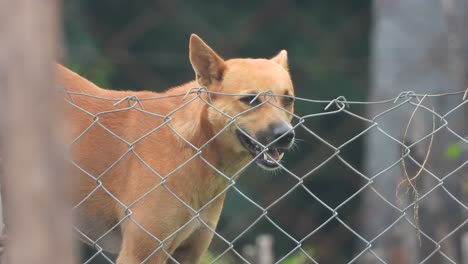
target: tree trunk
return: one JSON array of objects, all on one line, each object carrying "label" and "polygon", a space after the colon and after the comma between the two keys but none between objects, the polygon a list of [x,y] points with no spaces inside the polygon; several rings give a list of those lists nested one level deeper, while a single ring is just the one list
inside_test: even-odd
[{"label": "tree trunk", "polygon": [[[374,0],[374,26],[372,40],[372,83],[368,100],[373,101],[395,97],[403,91],[412,91],[416,93],[429,94],[452,92],[466,89],[467,35],[462,28],[467,24],[468,2],[452,0],[422,0],[396,1]],[[450,198],[440,186],[420,201],[419,219],[415,219],[411,209],[406,211],[407,217],[396,221],[402,214],[378,196],[376,191],[392,204],[402,209],[416,197],[411,194],[405,195],[406,186],[401,188],[401,200],[399,204],[395,195],[398,184],[404,177],[402,162],[390,169],[384,170],[402,157],[402,149],[400,145],[376,129],[366,136],[365,173],[370,177],[379,174],[363,195],[362,219],[361,234],[369,241],[379,236],[372,244],[372,251],[388,263],[418,263],[424,260],[428,263],[447,263],[445,257],[438,253],[425,260],[428,255],[436,248],[435,244],[427,239],[424,233],[437,242],[463,222],[467,215],[462,214],[462,207]],[[426,168],[437,177],[441,178],[457,167],[466,157],[459,157],[453,161],[448,161],[444,154],[454,138],[447,129],[443,129],[435,135]],[[414,110],[415,106],[406,105],[386,114],[375,120],[380,128],[402,142],[404,132]],[[432,114],[419,108],[412,121],[405,144],[408,145],[431,133],[433,123]],[[461,96],[443,96],[429,99],[425,98],[423,104],[443,115],[462,101]],[[458,232],[444,240],[441,250],[455,262],[461,263],[460,238],[462,232]],[[444,187],[461,200],[465,198],[460,187],[467,174],[465,169],[465,173],[459,172],[444,180]],[[456,114],[450,115],[449,126],[463,136],[468,133],[466,118],[467,107],[462,107]],[[423,171],[415,183],[420,197],[439,182]],[[430,137],[411,148],[411,154],[421,165],[428,152]],[[368,113],[371,118],[395,105],[379,104],[368,107]],[[361,259],[361,263],[381,263],[368,250]],[[405,159],[410,175],[414,175],[420,168],[408,159]],[[418,230],[408,222],[418,224],[424,234],[418,240]],[[392,228],[380,235],[383,230],[394,222],[398,222]],[[435,126],[440,126],[442,122],[436,118]],[[401,98],[395,104],[402,102],[407,98]],[[414,97],[413,102],[419,102]]]}]

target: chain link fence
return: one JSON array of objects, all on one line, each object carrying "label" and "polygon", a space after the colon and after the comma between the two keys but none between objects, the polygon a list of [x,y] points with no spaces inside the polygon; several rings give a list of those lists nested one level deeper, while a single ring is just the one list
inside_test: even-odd
[{"label": "chain link fence", "polygon": [[[321,109],[310,113],[287,113],[293,116],[293,127],[298,138],[291,154],[287,152],[283,162],[275,161],[281,169],[271,173],[252,168],[256,159],[262,159],[274,141],[264,145],[256,140],[261,149],[257,156],[244,167],[232,173],[221,171],[202,154],[219,135],[232,128],[242,129],[235,124],[238,117],[253,112],[267,103],[286,112],[278,105],[276,99],[284,96],[266,92],[252,96],[265,98],[261,103],[233,116],[229,116],[212,104],[211,96],[227,96],[235,98],[246,95],[217,93],[196,86],[185,94],[167,96],[137,93],[121,98],[110,98],[65,91],[65,98],[72,110],[80,112],[89,122],[70,143],[70,149],[81,148],[87,136],[95,136],[96,128],[104,136],[113,138],[115,149],[105,152],[113,156],[111,164],[99,164],[100,172],[84,166],[83,160],[72,158],[71,162],[80,180],[95,182],[93,187],[80,197],[74,208],[76,213],[87,203],[94,204],[104,194],[123,213],[108,226],[99,221],[100,211],[93,212],[96,225],[102,230],[105,225],[106,231],[97,235],[89,227],[75,226],[77,235],[94,249],[83,255],[83,263],[115,263],[115,255],[106,252],[104,244],[129,221],[154,242],[155,248],[142,262],[148,262],[156,254],[165,253],[168,260],[179,263],[164,245],[193,222],[210,230],[215,238],[201,263],[328,263],[321,258],[323,249],[336,250],[337,255],[342,254],[341,263],[407,263],[413,253],[418,263],[436,263],[436,258],[446,263],[466,263],[467,259],[462,259],[462,252],[467,249],[466,238],[468,216],[467,195],[466,152],[468,146],[467,131],[458,131],[452,128],[449,117],[467,110],[466,92],[438,94],[420,94],[405,92],[387,100],[372,102],[348,101],[342,95],[333,100],[314,100],[295,97],[296,105],[306,105],[301,109]],[[133,208],[154,192],[167,192],[189,212],[192,217],[163,237],[159,237],[146,228],[133,213]],[[224,188],[202,205],[192,206],[189,200],[166,184],[193,160],[200,160],[209,171],[226,183]],[[194,102],[202,102],[224,117],[227,125],[204,142],[190,142],[173,124],[175,114]],[[376,172],[367,172],[362,165],[349,161],[344,153],[357,146],[356,142],[363,142],[370,132],[387,138],[381,152],[387,151],[386,146],[398,147],[400,155]],[[142,153],[137,146],[156,139],[162,130],[172,133],[182,147],[192,149],[194,154],[179,160],[185,160],[166,169],[164,163],[156,165],[147,159],[152,155],[159,156],[157,148],[153,153]],[[322,198],[321,194],[336,187],[324,185],[311,187],[310,181],[326,166],[347,168],[348,173],[337,177],[351,177],[356,184],[355,190],[341,199],[332,201]],[[125,167],[130,156],[156,180],[153,186],[142,186],[137,199],[130,200],[119,195],[119,189],[108,185],[115,173],[124,173],[136,178],[134,169]],[[331,137],[317,132],[309,121],[318,118],[333,119],[338,117],[362,124],[360,131],[343,142],[338,142]],[[238,231],[226,231],[227,223],[217,227],[203,219],[202,213],[219,198],[229,192],[227,202],[241,206],[227,222],[236,222]],[[356,200],[362,200],[367,194],[379,201],[378,209],[393,211],[393,216],[372,235],[363,230],[361,219],[373,216],[362,212],[362,203],[356,204]],[[106,117],[123,118],[130,112],[137,112],[139,119],[127,126],[136,126],[140,123],[154,123],[150,131],[141,131],[137,138],[128,139],[113,127],[107,127]],[[323,216],[320,220],[288,214],[283,203],[297,192],[301,192],[300,199],[308,199],[304,211],[308,205]],[[445,224],[443,229],[435,218],[428,219],[427,214],[435,205],[438,210],[450,207],[456,207],[456,225]],[[301,159],[294,156],[294,149],[318,149],[321,154],[315,161],[294,162],[287,158]],[[392,126],[402,127],[398,134],[389,133],[380,121],[385,117],[402,110],[406,113],[406,119],[393,120]],[[236,182],[244,178],[261,182],[265,178],[264,194],[251,193]],[[386,247],[376,246],[377,242],[396,235],[413,242],[416,249],[395,250],[409,241],[401,241]],[[168,100],[179,102],[167,114],[148,111],[150,104],[164,104]],[[431,163],[433,156],[455,165],[446,173],[438,174]],[[431,100],[449,98],[454,104],[449,112],[439,112]],[[378,189],[373,183],[385,177],[391,177],[394,183],[385,190]],[[380,113],[369,116],[356,109],[378,105]],[[332,236],[330,230],[331,225],[339,227],[347,236]],[[278,183],[284,187],[281,192],[269,191],[269,185],[278,185],[277,178],[286,179]],[[451,141],[435,143],[442,134],[451,136]],[[103,153],[98,143],[86,152]],[[100,105],[106,110],[87,109],[88,105]],[[283,219],[294,219],[300,231]],[[353,240],[352,244],[343,244],[340,240]],[[244,135],[254,142],[253,137],[243,131]],[[417,131],[418,137],[410,136],[411,131]],[[153,217],[161,217],[157,211]],[[274,212],[280,207],[281,213]],[[260,199],[264,195],[269,199]]]}]

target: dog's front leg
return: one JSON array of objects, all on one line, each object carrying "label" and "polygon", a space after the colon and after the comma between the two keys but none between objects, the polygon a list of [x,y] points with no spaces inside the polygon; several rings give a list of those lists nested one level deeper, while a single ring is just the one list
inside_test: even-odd
[{"label": "dog's front leg", "polygon": [[137,264],[141,263],[160,264],[165,264],[169,254],[173,251],[173,239],[166,240],[162,245],[157,241],[146,233],[139,227],[133,223],[129,223],[125,228],[121,250],[119,253],[117,260],[117,264]]},{"label": "dog's front leg", "polygon": [[118,264],[132,264],[137,263],[164,264],[169,257],[172,256],[177,247],[192,234],[196,225],[194,221],[191,221],[190,211],[171,194],[161,189],[152,193],[132,207],[132,215],[122,224],[122,244],[117,261]]},{"label": "dog's front leg", "polygon": [[[221,213],[224,201],[225,193],[215,200],[200,213],[204,223],[200,223],[200,227],[196,230],[184,241],[183,241],[179,247],[175,249],[173,256],[179,263],[184,264],[196,264],[200,262],[200,258],[207,250],[209,246],[214,235],[215,230]],[[210,228],[206,227],[207,224]]]},{"label": "dog's front leg", "polygon": [[179,263],[184,264],[195,264],[199,263],[200,259],[203,254],[208,248],[214,234],[212,231],[205,227],[206,228],[201,228],[196,231],[174,252],[173,256]]}]

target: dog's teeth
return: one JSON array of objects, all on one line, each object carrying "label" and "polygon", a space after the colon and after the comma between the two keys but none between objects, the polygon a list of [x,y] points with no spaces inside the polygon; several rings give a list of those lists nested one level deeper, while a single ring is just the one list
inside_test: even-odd
[{"label": "dog's teeth", "polygon": [[280,154],[278,160],[276,161],[281,161],[282,157],[283,159],[284,153],[284,152]]},{"label": "dog's teeth", "polygon": [[268,157],[266,153],[263,153],[263,159],[267,161],[268,161]]}]

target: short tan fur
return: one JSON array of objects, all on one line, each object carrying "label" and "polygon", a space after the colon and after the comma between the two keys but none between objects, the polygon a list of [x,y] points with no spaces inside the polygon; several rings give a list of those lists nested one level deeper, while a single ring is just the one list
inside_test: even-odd
[{"label": "short tan fur", "polygon": [[[77,228],[94,241],[111,229],[109,233],[97,242],[104,250],[118,254],[117,263],[166,263],[170,255],[180,263],[198,263],[202,254],[207,250],[219,219],[225,197],[225,190],[230,181],[213,170],[206,161],[228,176],[234,175],[254,158],[251,152],[241,143],[235,127],[241,127],[245,132],[254,137],[259,133],[271,130],[273,124],[290,123],[291,115],[268,103],[237,117],[235,125],[231,125],[204,147],[199,155],[193,158],[198,152],[178,136],[172,129],[199,148],[212,138],[231,121],[198,98],[170,116],[172,121],[149,134],[166,120],[134,109],[98,115],[99,124],[91,125],[97,120],[77,107],[84,109],[92,115],[129,106],[126,101],[114,106],[115,102],[76,94],[77,93],[115,99],[136,96],[141,99],[162,96],[184,94],[193,87],[206,86],[209,91],[234,94],[260,93],[269,90],[278,95],[294,95],[293,85],[288,71],[287,54],[284,50],[271,59],[236,59],[224,60],[218,55],[196,35],[190,37],[189,54],[190,60],[197,79],[162,93],[125,91],[116,91],[100,88],[84,78],[62,66],[58,66],[58,83],[71,93],[64,98],[73,103],[66,106],[66,116],[70,129],[70,141],[78,138],[71,146],[72,161],[82,169],[73,166],[76,203],[83,201],[74,211],[77,217]],[[238,96],[207,95],[203,92],[201,96],[227,115],[233,116],[252,107]],[[139,101],[145,111],[165,116],[198,95],[191,94],[185,98],[178,96],[157,100]],[[292,103],[279,96],[274,103],[290,112],[294,111]],[[115,137],[112,133],[130,143],[143,139],[130,146]],[[205,223],[199,222],[195,212],[202,208],[199,218]]]}]

